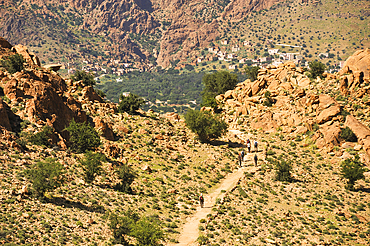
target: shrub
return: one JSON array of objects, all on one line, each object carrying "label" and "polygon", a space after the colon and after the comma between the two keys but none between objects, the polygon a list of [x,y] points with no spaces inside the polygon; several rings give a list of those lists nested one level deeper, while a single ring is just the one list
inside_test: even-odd
[{"label": "shrub", "polygon": [[277,160],[276,165],[276,177],[275,175],[276,180],[281,181],[285,181],[290,182],[292,179],[291,175],[292,165],[290,161],[282,160]]},{"label": "shrub", "polygon": [[346,127],[341,130],[341,135],[340,133],[341,139],[342,137],[345,141],[352,142],[357,142],[357,138],[356,136],[351,129],[348,126]]},{"label": "shrub", "polygon": [[52,134],[52,128],[49,126],[44,126],[41,131],[40,131],[35,134],[31,134],[28,138],[29,142],[35,145],[43,146],[50,146],[49,139],[51,138],[48,136]]},{"label": "shrub", "polygon": [[318,61],[311,61],[313,62],[309,62],[309,63],[311,78],[316,79],[318,75],[321,78],[323,78],[323,73],[325,72],[326,66],[322,63]]},{"label": "shrub", "polygon": [[130,235],[136,238],[138,246],[158,246],[163,244],[159,243],[164,239],[164,234],[160,226],[160,222],[156,219],[149,217],[143,217],[139,220],[138,220],[132,229],[132,231]]},{"label": "shrub", "polygon": [[79,160],[81,164],[84,171],[84,177],[85,182],[90,183],[91,183],[95,180],[96,176],[100,175],[103,171],[102,166],[102,162],[105,161],[105,155],[100,153],[96,153],[89,151],[85,153],[84,158],[85,159]]},{"label": "shrub", "polygon": [[78,153],[82,153],[87,151],[88,150],[92,150],[99,146],[101,142],[98,134],[93,127],[89,124],[85,122],[81,123],[77,123],[73,120],[72,120],[67,128],[65,128],[69,133],[70,134],[70,138],[69,140],[71,144],[70,148]]},{"label": "shrub", "polygon": [[121,182],[117,184],[115,188],[120,191],[127,193],[132,193],[132,190],[130,186],[137,176],[136,172],[130,167],[126,164],[121,165],[119,168],[116,172],[120,181]]},{"label": "shrub", "polygon": [[142,98],[136,95],[137,94],[130,93],[129,96],[126,97],[122,95],[120,96],[120,100],[118,108],[118,112],[122,113],[126,112],[132,114],[136,113],[136,112],[140,107],[141,105],[145,103],[145,100]]},{"label": "shrub", "polygon": [[93,75],[82,70],[76,70],[75,74],[72,76],[71,77],[72,81],[82,81],[82,83],[86,86],[92,86],[96,84],[95,80]]},{"label": "shrub", "polygon": [[29,169],[25,171],[26,176],[32,184],[33,194],[39,198],[43,198],[46,191],[52,191],[63,184],[63,178],[62,174],[63,166],[53,158],[47,158],[44,162],[40,161],[35,164]]},{"label": "shrub", "polygon": [[213,115],[207,111],[200,111],[189,109],[185,115],[185,121],[188,128],[199,136],[200,141],[205,142],[220,137],[226,133],[227,127],[227,123]]},{"label": "shrub", "polygon": [[135,213],[130,211],[125,212],[125,216],[118,216],[114,213],[110,214],[109,219],[109,227],[112,232],[113,236],[113,243],[118,244],[129,245],[129,244],[126,238],[131,232],[133,225],[139,220],[139,216]]},{"label": "shrub", "polygon": [[203,76],[202,81],[204,85],[204,88],[202,92],[202,105],[204,106],[208,106],[214,108],[218,107],[217,106],[216,100],[214,98],[218,95],[224,93],[229,90],[234,89],[237,83],[238,83],[238,79],[237,75],[230,73],[227,71],[219,71],[212,73],[208,73]]},{"label": "shrub", "polygon": [[266,91],[264,95],[265,99],[263,103],[264,106],[270,107],[274,104],[274,100],[271,98],[271,93],[270,91]]},{"label": "shrub", "polygon": [[356,181],[364,178],[364,177],[363,173],[367,170],[363,166],[363,165],[359,160],[359,156],[357,155],[353,158],[349,158],[345,160],[341,163],[341,176],[346,179],[348,180],[346,185],[346,189],[350,190],[354,190],[354,185]]},{"label": "shrub", "polygon": [[245,65],[244,70],[246,74],[252,82],[256,80],[257,80],[258,73],[259,67],[255,66],[246,66]]},{"label": "shrub", "polygon": [[5,67],[8,72],[12,74],[18,72],[22,71],[24,68],[24,63],[26,62],[22,55],[18,54],[17,54],[6,57],[3,59],[1,61],[2,66]]}]

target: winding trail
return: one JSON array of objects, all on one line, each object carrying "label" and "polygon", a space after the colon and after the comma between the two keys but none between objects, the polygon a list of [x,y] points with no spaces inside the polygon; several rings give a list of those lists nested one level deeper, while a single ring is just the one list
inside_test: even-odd
[{"label": "winding trail", "polygon": [[244,175],[244,171],[246,171],[246,167],[242,167],[232,173],[229,173],[221,183],[219,187],[209,194],[204,196],[205,203],[203,208],[198,207],[197,212],[193,216],[189,217],[182,230],[179,239],[178,238],[179,243],[175,244],[171,244],[169,245],[188,246],[199,245],[196,241],[199,235],[199,230],[198,228],[200,219],[205,219],[207,215],[212,212],[212,208],[215,204],[217,198],[223,199],[225,192],[220,192],[223,190],[228,191],[232,189]]}]

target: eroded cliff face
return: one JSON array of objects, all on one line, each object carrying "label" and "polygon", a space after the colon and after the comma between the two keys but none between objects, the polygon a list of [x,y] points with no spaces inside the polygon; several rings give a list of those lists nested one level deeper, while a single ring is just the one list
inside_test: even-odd
[{"label": "eroded cliff face", "polygon": [[[157,57],[157,64],[163,67],[171,66],[172,61],[184,61],[195,48],[204,47],[217,38],[222,31],[222,23],[242,20],[249,12],[271,7],[275,3],[284,0],[255,0],[249,1],[235,0],[231,1],[223,0],[196,0],[192,1],[184,0],[95,0],[91,1],[83,0],[26,0],[21,2],[3,1],[5,7],[0,10],[0,17],[4,20],[0,25],[0,36],[3,36],[13,43],[25,43],[57,40],[71,47],[69,51],[64,48],[64,53],[72,53],[76,51],[74,45],[78,44],[83,46],[90,45],[92,49],[101,51],[124,60],[129,60],[149,64],[149,58]],[[92,41],[95,34],[105,41],[103,46],[96,41]],[[86,39],[79,31],[88,31],[90,37]],[[159,55],[155,54],[154,50],[159,50]],[[45,30],[41,32],[36,30],[41,28]]]}]

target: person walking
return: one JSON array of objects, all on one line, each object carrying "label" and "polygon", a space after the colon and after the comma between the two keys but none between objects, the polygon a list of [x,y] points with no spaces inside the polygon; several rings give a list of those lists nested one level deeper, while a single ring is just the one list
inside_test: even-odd
[{"label": "person walking", "polygon": [[244,159],[245,154],[244,151],[243,149],[239,155],[239,163],[240,167],[242,167],[242,163]]},{"label": "person walking", "polygon": [[203,208],[204,204],[204,198],[202,192],[199,198],[199,200],[201,208]]},{"label": "person walking", "polygon": [[247,146],[249,154],[251,151],[251,144],[249,138],[247,141]]},{"label": "person walking", "polygon": [[258,152],[258,143],[256,139],[254,142],[255,153],[256,152]]},{"label": "person walking", "polygon": [[258,158],[256,153],[254,156],[255,167],[256,165],[257,167],[257,164]]}]

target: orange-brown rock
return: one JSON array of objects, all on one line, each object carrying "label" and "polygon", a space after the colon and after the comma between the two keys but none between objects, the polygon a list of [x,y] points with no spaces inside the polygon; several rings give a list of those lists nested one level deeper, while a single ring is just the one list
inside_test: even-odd
[{"label": "orange-brown rock", "polygon": [[370,77],[370,49],[368,48],[366,49],[357,51],[345,61],[343,67],[339,73],[341,75],[348,73],[354,75],[355,80],[362,81],[365,79],[369,79]]},{"label": "orange-brown rock", "polygon": [[106,144],[104,147],[104,152],[107,156],[112,158],[116,158],[116,159],[122,155],[122,149],[120,148],[115,144]]},{"label": "orange-brown rock", "polygon": [[102,103],[103,101],[103,99],[97,94],[92,86],[88,86],[83,88],[82,93],[84,99],[92,102],[96,101]]},{"label": "orange-brown rock", "polygon": [[317,123],[321,124],[326,122],[333,118],[334,116],[338,115],[341,111],[339,106],[335,105],[333,106],[328,107],[330,108],[325,109],[318,115],[317,120],[316,118]]},{"label": "orange-brown rock", "polygon": [[0,98],[0,126],[4,127],[6,130],[10,131],[12,130],[8,115],[7,108],[7,106],[5,102]]},{"label": "orange-brown rock", "polygon": [[8,49],[12,48],[12,45],[6,40],[2,37],[0,37],[0,47]]},{"label": "orange-brown rock", "polygon": [[93,121],[94,121],[95,127],[96,130],[101,133],[101,137],[102,136],[108,140],[109,140],[113,141],[115,137],[114,138],[114,133],[111,126],[106,121],[101,118],[97,116],[98,117],[95,117]]},{"label": "orange-brown rock", "polygon": [[20,44],[18,44],[14,46],[13,45],[12,50],[13,50],[17,52],[18,54],[22,55],[25,60],[29,63],[33,64],[37,66],[41,66],[40,60],[39,59],[33,52],[29,52],[27,47]]},{"label": "orange-brown rock", "polygon": [[332,125],[332,126],[320,128],[320,132],[322,133],[324,137],[323,138],[325,142],[326,146],[331,147],[337,146],[341,144],[340,143],[341,137],[340,139],[341,130],[339,126]]}]

